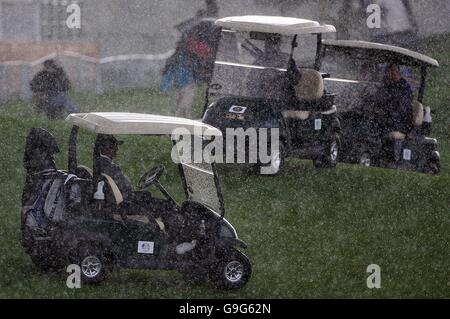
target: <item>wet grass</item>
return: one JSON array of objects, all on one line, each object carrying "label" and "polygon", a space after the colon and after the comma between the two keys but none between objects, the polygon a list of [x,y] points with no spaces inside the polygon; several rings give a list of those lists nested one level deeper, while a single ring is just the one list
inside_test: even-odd
[{"label": "wet grass", "polygon": [[[13,102],[0,106],[0,175],[2,182],[0,189],[0,298],[275,298],[340,298],[413,298],[450,297],[450,136],[448,114],[450,75],[449,55],[445,48],[430,46],[431,54],[440,60],[443,67],[432,72],[426,101],[435,111],[435,135],[439,140],[442,159],[442,172],[438,176],[344,165],[339,165],[336,170],[315,170],[310,162],[291,159],[287,161],[285,169],[279,176],[271,178],[249,175],[239,168],[221,168],[220,172],[228,218],[236,228],[240,237],[250,245],[246,252],[253,263],[253,278],[243,290],[228,292],[218,291],[209,285],[193,286],[186,284],[176,272],[133,270],[121,270],[110,275],[107,281],[97,286],[84,286],[78,290],[70,290],[65,286],[66,274],[45,274],[38,271],[20,246],[20,200],[24,177],[24,171],[21,165],[25,138],[30,128],[39,126],[47,128],[55,135],[62,149],[57,161],[60,168],[67,168],[67,143],[70,126],[62,121],[50,122],[44,118],[34,116],[30,104],[22,102]],[[146,168],[164,163],[168,171],[161,181],[181,200],[182,192],[177,169],[170,159],[171,141],[161,138],[124,137],[126,142],[121,149],[119,162],[135,184]],[[173,96],[163,96],[151,89],[96,95],[74,94],[74,100],[85,111],[126,111],[167,114],[173,114],[175,102]],[[366,285],[366,266],[374,263],[381,267],[382,289],[369,290]],[[91,164],[92,136],[84,133],[80,139],[80,163]],[[201,113],[200,93],[196,115]]]}]

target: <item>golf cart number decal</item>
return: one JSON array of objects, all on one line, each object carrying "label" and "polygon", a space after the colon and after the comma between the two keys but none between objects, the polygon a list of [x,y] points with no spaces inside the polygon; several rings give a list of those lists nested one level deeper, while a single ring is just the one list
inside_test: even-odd
[{"label": "golf cart number decal", "polygon": [[403,152],[403,159],[407,161],[411,161],[411,159],[412,153],[410,149],[404,149]]},{"label": "golf cart number decal", "polygon": [[322,126],[322,120],[320,119],[316,119],[315,122],[315,130],[321,130]]},{"label": "golf cart number decal", "polygon": [[139,241],[138,244],[138,253],[145,254],[153,254],[154,250],[154,242],[144,241]]},{"label": "golf cart number decal", "polygon": [[245,107],[233,105],[229,110],[229,114],[228,112],[225,116],[226,119],[233,120],[238,120],[242,121],[245,119],[244,115],[245,111],[246,113],[247,107]]},{"label": "golf cart number decal", "polygon": [[240,114],[244,114],[246,112],[247,108],[248,107],[236,106],[233,105],[229,110],[230,113]]}]

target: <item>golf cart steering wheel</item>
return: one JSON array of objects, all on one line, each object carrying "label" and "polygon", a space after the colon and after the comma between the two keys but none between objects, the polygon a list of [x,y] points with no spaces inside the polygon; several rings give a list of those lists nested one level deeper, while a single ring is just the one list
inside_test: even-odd
[{"label": "golf cart steering wheel", "polygon": [[154,167],[144,174],[140,179],[138,185],[138,189],[142,190],[150,186],[156,182],[162,176],[165,171],[165,167],[161,165],[162,166],[158,166]]}]

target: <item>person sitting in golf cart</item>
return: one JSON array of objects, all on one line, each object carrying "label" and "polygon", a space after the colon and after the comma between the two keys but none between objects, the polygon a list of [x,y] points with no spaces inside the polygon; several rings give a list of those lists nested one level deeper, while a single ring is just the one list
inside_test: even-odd
[{"label": "person sitting in golf cart", "polygon": [[382,86],[375,95],[374,106],[374,126],[375,132],[385,139],[383,150],[387,155],[392,154],[389,150],[393,148],[393,161],[399,160],[402,147],[402,142],[405,138],[413,129],[413,93],[410,85],[401,75],[400,69],[397,64],[391,63],[386,68]]},{"label": "person sitting in golf cart", "polygon": [[116,158],[119,149],[119,145],[123,145],[123,141],[119,141],[112,135],[99,134],[96,141],[100,155],[100,171],[104,174],[108,175],[114,180],[118,187],[124,199],[127,199],[131,197],[133,193],[133,187],[131,182],[129,178],[125,175],[120,167],[112,161]]},{"label": "person sitting in golf cart", "polygon": [[110,176],[117,186],[125,202],[136,204],[140,206],[148,211],[156,213],[160,211],[170,210],[168,202],[157,198],[152,197],[151,193],[147,191],[135,191],[129,177],[124,174],[120,166],[113,161],[117,156],[119,150],[119,146],[123,144],[124,142],[116,138],[112,135],[98,134],[96,141],[100,155],[100,160],[99,162],[101,175],[102,174]]},{"label": "person sitting in golf cart", "polygon": [[378,91],[375,98],[375,103],[378,126],[379,131],[383,136],[387,135],[394,138],[400,134],[393,134],[396,132],[406,135],[412,130],[412,119],[413,111],[412,107],[413,103],[413,95],[411,87],[405,79],[401,75],[399,66],[395,64],[390,64],[386,67],[383,86]]},{"label": "person sitting in golf cart", "polygon": [[168,228],[176,229],[180,222],[179,217],[176,213],[176,209],[172,203],[166,200],[153,197],[149,191],[135,191],[129,177],[124,174],[120,166],[112,161],[118,156],[119,146],[125,143],[112,135],[98,134],[96,141],[100,155],[99,165],[101,174],[105,177],[105,175],[112,179],[119,190],[123,198],[123,202],[120,209],[127,214],[141,214],[154,219],[160,218]]}]

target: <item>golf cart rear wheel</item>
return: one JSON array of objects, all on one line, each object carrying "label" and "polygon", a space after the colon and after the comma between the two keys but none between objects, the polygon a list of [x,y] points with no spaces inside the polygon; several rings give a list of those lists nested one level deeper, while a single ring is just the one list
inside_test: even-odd
[{"label": "golf cart rear wheel", "polygon": [[225,252],[221,257],[215,267],[213,267],[211,274],[211,278],[216,285],[220,288],[225,289],[239,289],[243,287],[247,283],[251,276],[251,266],[250,262],[247,257],[239,251],[235,249],[230,250]]},{"label": "golf cart rear wheel", "polygon": [[81,280],[85,283],[98,283],[104,280],[108,272],[108,262],[103,250],[99,246],[86,244],[82,246],[78,249],[77,258],[77,263],[80,267],[81,273]]},{"label": "golf cart rear wheel", "polygon": [[428,162],[424,170],[425,173],[433,175],[439,174],[440,170],[440,161],[437,159],[433,159]]},{"label": "golf cart rear wheel", "polygon": [[339,155],[340,143],[339,137],[335,136],[329,143],[326,149],[326,154],[317,159],[313,160],[314,167],[319,168],[335,168],[338,162]]},{"label": "golf cart rear wheel", "polygon": [[359,165],[366,167],[370,167],[373,166],[372,159],[370,153],[366,152],[364,152],[364,153],[360,155],[359,160]]},{"label": "golf cart rear wheel", "polygon": [[281,143],[278,151],[271,152],[271,156],[270,163],[265,164],[259,163],[255,165],[256,174],[263,176],[273,176],[278,175],[281,171],[284,165],[285,157],[284,147]]}]

